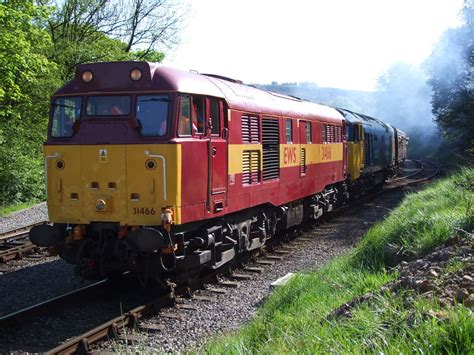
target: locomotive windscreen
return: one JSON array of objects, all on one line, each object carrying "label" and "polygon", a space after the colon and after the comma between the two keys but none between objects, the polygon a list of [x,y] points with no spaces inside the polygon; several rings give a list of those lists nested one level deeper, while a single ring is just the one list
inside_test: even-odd
[{"label": "locomotive windscreen", "polygon": [[136,110],[137,114],[137,118],[140,123],[140,133],[145,136],[165,136],[167,133],[167,125],[169,106],[169,97],[166,95],[142,95],[137,97],[137,106]]},{"label": "locomotive windscreen", "polygon": [[89,116],[122,116],[129,115],[131,110],[131,96],[91,96],[87,98],[87,103],[86,114]]},{"label": "locomotive windscreen", "polygon": [[51,130],[51,136],[56,138],[63,137],[71,137],[73,134],[73,128],[74,122],[80,118],[81,113],[82,97],[68,97],[66,98],[56,98],[53,103],[53,116]]}]

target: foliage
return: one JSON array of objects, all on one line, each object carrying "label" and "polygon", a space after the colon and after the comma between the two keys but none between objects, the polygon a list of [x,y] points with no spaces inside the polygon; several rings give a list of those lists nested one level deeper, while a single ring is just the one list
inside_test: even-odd
[{"label": "foliage", "polygon": [[42,144],[44,137],[46,122],[49,98],[53,87],[59,83],[53,78],[56,66],[48,60],[47,55],[51,45],[50,38],[37,24],[45,19],[48,14],[47,9],[27,1],[11,1],[6,4],[0,4],[0,64],[0,203],[24,201],[43,198],[42,177]]},{"label": "foliage", "polygon": [[474,23],[474,6],[471,1],[466,0],[462,14],[464,22],[462,26],[454,29],[448,29],[437,44],[426,64],[430,74],[429,83],[433,90],[432,104],[436,122],[446,137],[451,140],[455,141],[462,150],[469,151],[474,155]]},{"label": "foliage", "polygon": [[[419,257],[432,250],[450,235],[457,233],[457,228],[471,231],[474,227],[474,169],[466,169],[448,179],[439,182],[419,193],[411,195],[384,221],[377,224],[368,232],[359,246],[350,254],[334,260],[321,269],[298,275],[287,284],[273,293],[252,321],[237,333],[215,339],[207,343],[201,351],[207,353],[412,353],[472,353],[474,349],[473,333],[474,329],[474,318],[472,312],[461,304],[448,309],[441,307],[436,297],[428,299],[408,290],[397,294],[381,291],[381,286],[397,277],[397,273],[387,272],[388,266],[393,265],[399,252],[406,259]],[[349,301],[370,293],[372,297],[368,301],[356,303],[348,316],[331,316],[332,312]],[[447,268],[458,269],[463,265],[451,264]],[[437,313],[443,315],[443,321],[436,317]],[[413,302],[406,302],[409,297]]]},{"label": "foliage", "polygon": [[62,81],[70,80],[73,75],[77,64],[101,61],[142,60],[161,62],[165,56],[162,50],[168,48],[177,42],[177,34],[182,25],[183,19],[182,13],[185,8],[181,8],[179,3],[168,0],[122,0],[118,1],[104,0],[54,0],[42,2],[55,6],[55,11],[47,21],[46,26],[53,40],[54,48],[52,55],[52,60],[60,65]]}]

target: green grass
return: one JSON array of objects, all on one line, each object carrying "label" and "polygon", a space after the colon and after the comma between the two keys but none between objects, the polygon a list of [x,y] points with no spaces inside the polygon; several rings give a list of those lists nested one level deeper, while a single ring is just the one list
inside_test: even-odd
[{"label": "green grass", "polygon": [[7,216],[12,213],[23,209],[28,208],[40,202],[38,201],[32,201],[30,202],[20,203],[3,206],[0,206],[0,216],[3,217]]},{"label": "green grass", "polygon": [[[408,290],[411,301],[407,303],[407,295],[402,293],[394,294],[379,291],[382,285],[396,278],[396,273],[387,270],[402,260],[408,260],[420,257],[429,252],[452,235],[459,235],[474,229],[474,169],[466,169],[452,177],[435,183],[423,191],[411,195],[383,221],[373,226],[353,252],[330,263],[321,269],[297,275],[285,287],[275,290],[251,322],[236,333],[211,340],[198,352],[213,353],[337,353],[474,353],[474,320],[471,311],[462,305],[443,310],[436,298],[426,299]],[[371,301],[359,303],[348,317],[328,317],[333,310],[355,298],[376,290]],[[454,261],[449,267],[454,271],[463,266]]]},{"label": "green grass", "polygon": [[407,196],[402,205],[392,212],[383,223],[378,223],[370,229],[358,247],[352,260],[355,264],[377,269],[386,266],[394,266],[402,260],[407,260],[425,254],[454,234],[458,234],[459,230],[472,231],[474,227],[474,169],[466,169],[450,178],[439,181],[432,186],[420,192]]}]

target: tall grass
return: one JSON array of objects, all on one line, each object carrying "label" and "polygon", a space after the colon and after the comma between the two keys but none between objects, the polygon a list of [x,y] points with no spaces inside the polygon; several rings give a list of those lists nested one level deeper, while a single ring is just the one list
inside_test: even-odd
[{"label": "tall grass", "polygon": [[[436,183],[423,191],[411,195],[384,221],[371,228],[357,248],[350,254],[333,261],[321,269],[298,275],[284,287],[275,291],[253,320],[238,333],[210,341],[201,351],[208,353],[313,353],[317,352],[356,353],[375,352],[382,353],[474,353],[474,320],[470,310],[460,304],[445,311],[434,298],[429,300],[407,290],[409,297],[404,292],[397,294],[378,292],[383,284],[397,277],[396,273],[387,270],[401,260],[406,260],[420,257],[433,249],[452,235],[473,230],[474,182],[474,169],[467,169],[452,177]],[[362,302],[346,317],[330,317],[332,311],[350,300],[375,290],[374,295],[369,302]]]}]

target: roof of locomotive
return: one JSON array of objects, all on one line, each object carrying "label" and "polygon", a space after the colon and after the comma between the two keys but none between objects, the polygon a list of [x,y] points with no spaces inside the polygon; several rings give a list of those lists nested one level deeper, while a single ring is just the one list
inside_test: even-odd
[{"label": "roof of locomotive", "polygon": [[344,116],[345,120],[351,123],[361,123],[374,129],[384,129],[386,132],[393,131],[394,128],[383,121],[382,120],[365,115],[353,112],[349,110],[345,109],[338,109],[339,112]]},{"label": "roof of locomotive", "polygon": [[[306,119],[317,118],[334,123],[339,123],[343,120],[343,116],[333,108],[301,100],[297,98],[264,91],[237,81],[220,76],[185,71],[155,63],[129,61],[131,62],[109,62],[77,65],[75,78],[58,90],[55,95],[87,94],[94,93],[118,93],[162,91],[179,92],[217,97],[225,99],[228,105],[232,109],[271,115],[298,117]],[[136,68],[140,69],[143,75],[140,81],[131,81],[130,72]],[[90,83],[83,82],[81,78],[83,72],[88,70],[93,72],[94,78]]]}]

